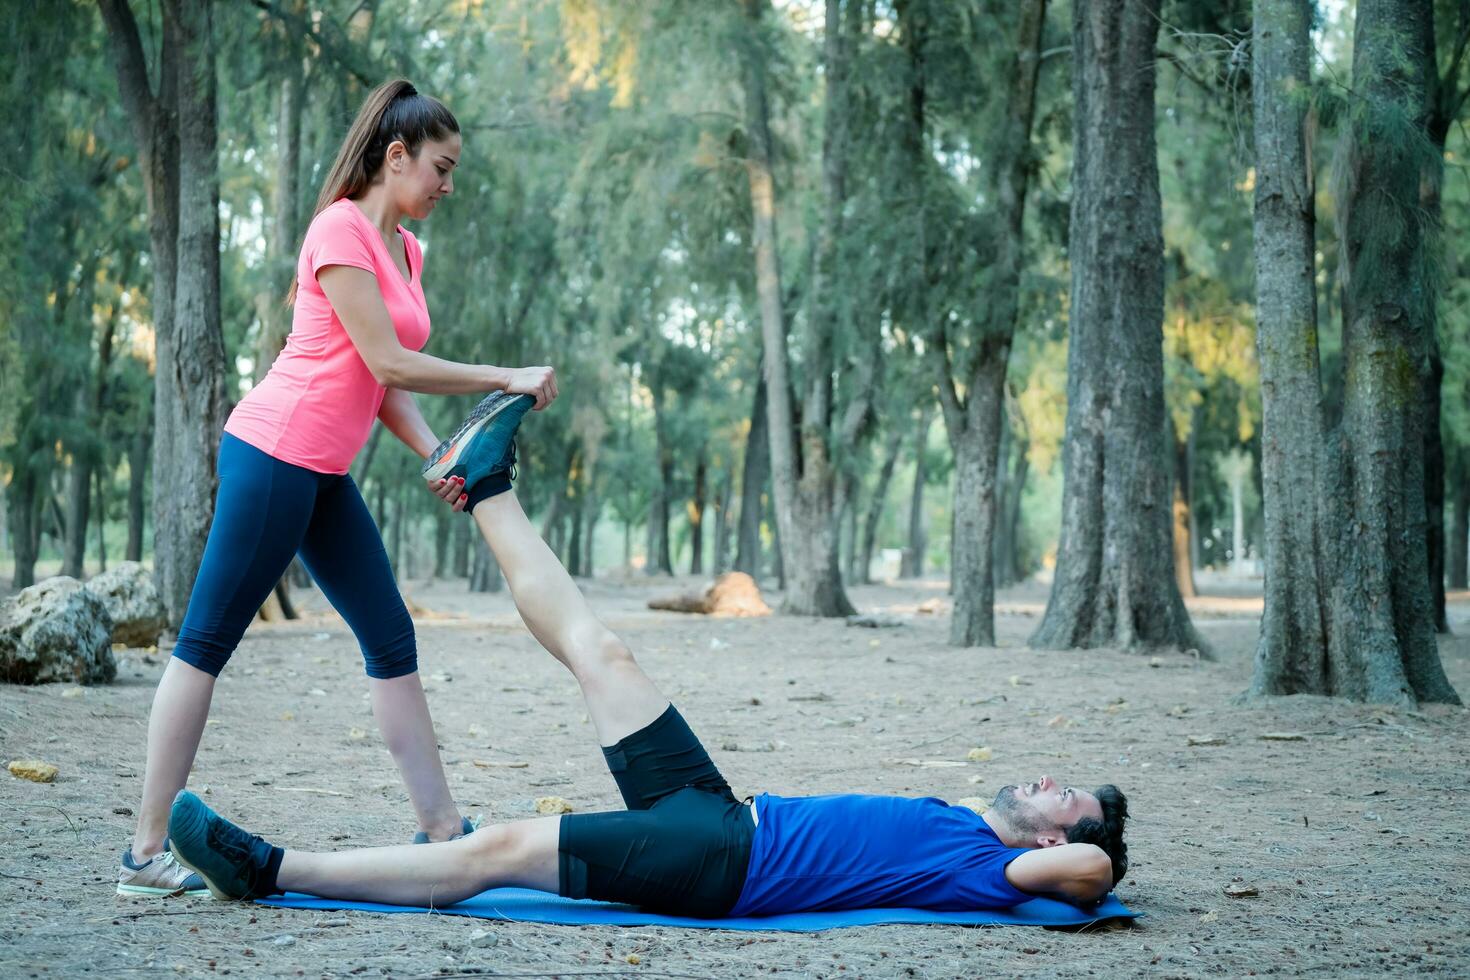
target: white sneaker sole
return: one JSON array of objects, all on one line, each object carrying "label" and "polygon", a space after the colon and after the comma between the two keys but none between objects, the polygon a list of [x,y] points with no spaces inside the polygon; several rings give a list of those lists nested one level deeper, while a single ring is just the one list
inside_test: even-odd
[{"label": "white sneaker sole", "polygon": [[452,470],[459,460],[461,452],[469,447],[477,434],[503,411],[513,403],[515,396],[507,396],[496,403],[484,416],[455,434],[432,455],[428,466],[421,473],[425,480],[431,482],[441,479]]}]

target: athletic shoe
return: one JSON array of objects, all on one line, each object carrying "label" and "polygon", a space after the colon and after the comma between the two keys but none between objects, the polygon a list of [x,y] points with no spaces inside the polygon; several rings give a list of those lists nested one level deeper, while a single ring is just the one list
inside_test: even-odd
[{"label": "athletic shoe", "polygon": [[[462,818],[462,828],[461,833],[453,835],[448,840],[455,840],[468,835],[478,829],[482,820],[482,816],[477,816],[472,820],[467,817]],[[412,844],[426,844],[431,842],[426,832],[419,831],[413,836]]]},{"label": "athletic shoe", "polygon": [[166,839],[163,851],[146,862],[139,864],[134,862],[130,848],[123,852],[118,876],[117,895],[128,895],[171,896],[176,895],[201,896],[207,894],[206,884],[199,875],[177,863]]},{"label": "athletic shoe", "polygon": [[254,898],[275,892],[273,874],[270,869],[273,847],[260,837],[250,834],[214,812],[193,793],[183,790],[178,793],[172,806],[169,823],[170,846],[176,861],[200,875],[211,894],[222,900]]},{"label": "athletic shoe", "polygon": [[428,458],[421,469],[423,477],[430,482],[455,476],[463,477],[466,491],[485,477],[509,469],[513,459],[513,438],[523,416],[536,402],[531,395],[511,395],[497,390],[481,401],[451,437],[440,444]]}]

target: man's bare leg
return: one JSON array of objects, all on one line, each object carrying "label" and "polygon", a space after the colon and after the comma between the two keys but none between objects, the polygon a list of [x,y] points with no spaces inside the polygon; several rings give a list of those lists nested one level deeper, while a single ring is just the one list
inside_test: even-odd
[{"label": "man's bare leg", "polygon": [[478,502],[472,515],[502,569],[521,616],[536,639],[574,674],[580,685],[601,745],[611,745],[655,721],[669,707],[669,701],[643,672],[624,643],[599,620],[561,563],[529,522],[513,490]]},{"label": "man's bare leg", "polygon": [[489,826],[453,841],[422,845],[405,845],[321,853],[286,850],[277,875],[278,888],[330,898],[425,907],[443,907],[471,897],[491,887],[518,886],[556,893],[558,886],[559,816]]}]

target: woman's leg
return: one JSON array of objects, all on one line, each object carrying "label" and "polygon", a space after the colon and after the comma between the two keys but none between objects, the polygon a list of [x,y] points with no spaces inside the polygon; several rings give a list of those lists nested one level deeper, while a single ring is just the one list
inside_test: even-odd
[{"label": "woman's leg", "polygon": [[315,490],[315,475],[272,458],[228,434],[222,440],[219,461],[220,482],[214,518],[178,640],[155,695],[151,712],[142,800],[132,846],[132,858],[140,864],[162,851],[171,805],[176,793],[185,786],[205,726],[215,681],[259,607],[289,565],[309,519]]},{"label": "woman's leg", "polygon": [[580,685],[601,744],[607,747],[654,722],[670,704],[638,665],[626,645],[599,620],[563,566],[530,523],[512,490],[476,502],[471,514],[502,569],[520,615],[536,639],[575,675]]},{"label": "woman's leg", "polygon": [[277,875],[277,886],[284,891],[297,891],[328,898],[417,906],[443,907],[468,898],[492,887],[515,886],[557,892],[558,884],[559,816],[486,827],[457,840],[423,846],[411,845],[321,853],[286,850]]},{"label": "woman's leg", "polygon": [[430,713],[418,673],[414,629],[395,580],[381,536],[354,482],[344,475],[323,491],[301,546],[301,557],[326,597],[350,625],[364,653],[373,712],[385,742],[396,763],[410,797],[421,830],[432,840],[442,841],[462,831],[462,822],[445,777]]}]

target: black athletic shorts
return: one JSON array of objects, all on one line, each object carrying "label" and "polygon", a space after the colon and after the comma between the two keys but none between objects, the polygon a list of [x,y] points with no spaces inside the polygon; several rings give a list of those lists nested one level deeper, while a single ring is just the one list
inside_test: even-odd
[{"label": "black athletic shorts", "polygon": [[661,913],[703,917],[722,917],[737,903],[745,882],[755,825],[749,807],[735,799],[730,787],[678,711],[672,705],[656,721],[602,751],[629,810],[562,816],[559,841],[559,891],[563,896],[632,904]]}]

